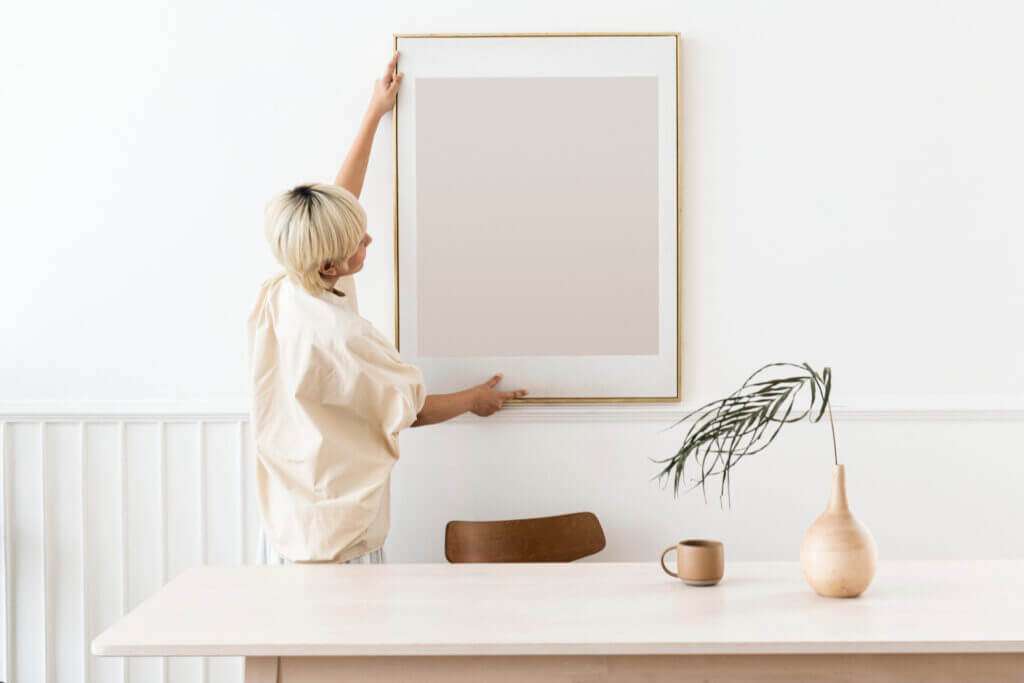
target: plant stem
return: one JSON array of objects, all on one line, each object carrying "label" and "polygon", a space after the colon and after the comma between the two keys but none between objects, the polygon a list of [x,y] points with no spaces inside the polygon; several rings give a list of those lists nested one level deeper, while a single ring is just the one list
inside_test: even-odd
[{"label": "plant stem", "polygon": [[838,466],[838,460],[836,440],[834,423],[830,404],[827,408],[829,416],[832,435],[833,444],[834,452],[834,464]]}]

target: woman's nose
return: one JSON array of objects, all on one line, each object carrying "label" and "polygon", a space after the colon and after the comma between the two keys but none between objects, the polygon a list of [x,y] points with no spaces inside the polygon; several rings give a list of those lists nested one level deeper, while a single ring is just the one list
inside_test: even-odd
[{"label": "woman's nose", "polygon": [[373,237],[368,234],[366,235],[367,239],[367,246],[373,242]]}]

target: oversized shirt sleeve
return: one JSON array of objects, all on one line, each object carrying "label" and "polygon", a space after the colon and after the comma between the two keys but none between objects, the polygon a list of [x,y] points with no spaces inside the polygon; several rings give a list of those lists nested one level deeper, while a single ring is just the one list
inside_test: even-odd
[{"label": "oversized shirt sleeve", "polygon": [[[365,324],[358,334],[347,335],[332,345],[335,357],[332,367],[333,373],[323,387],[325,403],[342,406],[358,413],[369,423],[380,428],[390,441],[396,439],[399,432],[414,423],[425,402],[426,394],[422,373],[416,366],[403,362],[394,346],[371,325]],[[391,452],[397,458],[397,445]]]}]

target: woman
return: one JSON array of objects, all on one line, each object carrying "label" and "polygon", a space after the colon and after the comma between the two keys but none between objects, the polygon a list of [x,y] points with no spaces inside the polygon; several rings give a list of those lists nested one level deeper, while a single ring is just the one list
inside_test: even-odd
[{"label": "woman", "polygon": [[506,400],[526,395],[525,390],[498,391],[499,374],[480,385],[452,394],[426,395],[420,370],[402,362],[394,346],[359,314],[350,290],[351,275],[361,270],[371,238],[366,229],[366,216],[357,199],[362,188],[375,131],[382,116],[393,108],[402,77],[397,71],[397,52],[374,89],[369,108],[333,185],[317,184],[298,186],[274,199],[267,210],[266,235],[272,251],[286,272],[264,283],[248,322],[252,388],[252,422],[257,452],[257,492],[263,525],[263,555],[266,562],[384,562],[383,546],[389,527],[389,488],[391,468],[398,457],[398,433],[406,427],[440,423],[468,411],[485,417],[500,409]]}]

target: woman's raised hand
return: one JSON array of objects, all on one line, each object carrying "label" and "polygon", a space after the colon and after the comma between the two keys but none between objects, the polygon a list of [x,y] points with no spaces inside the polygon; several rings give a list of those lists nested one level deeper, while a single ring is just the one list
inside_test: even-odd
[{"label": "woman's raised hand", "polygon": [[382,77],[375,82],[370,103],[361,123],[356,138],[346,156],[336,177],[335,184],[347,189],[357,197],[361,194],[374,137],[382,116],[394,107],[403,74],[396,72],[399,53],[395,52]]},{"label": "woman's raised hand", "polygon": [[393,109],[403,75],[396,70],[400,53],[396,51],[385,69],[383,76],[375,82],[370,105],[371,112],[379,118],[389,111]]},{"label": "woman's raised hand", "polygon": [[502,378],[500,372],[484,383],[473,388],[471,412],[479,416],[488,416],[500,410],[507,400],[524,397],[527,393],[524,388],[510,391],[503,391],[496,389]]}]

